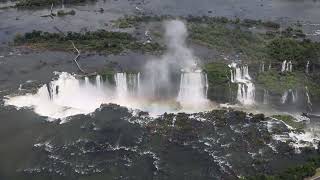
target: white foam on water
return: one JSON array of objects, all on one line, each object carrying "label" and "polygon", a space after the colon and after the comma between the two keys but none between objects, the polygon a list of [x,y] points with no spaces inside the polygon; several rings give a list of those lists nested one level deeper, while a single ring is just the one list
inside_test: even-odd
[{"label": "white foam on water", "polygon": [[[5,101],[5,105],[12,105],[18,108],[31,108],[38,114],[42,116],[46,116],[53,119],[60,119],[79,114],[88,114],[93,112],[103,104],[113,103],[133,109],[140,109],[144,111],[148,111],[151,116],[157,116],[166,112],[170,113],[183,112],[198,112],[207,110],[211,107],[209,102],[206,98],[206,79],[203,73],[199,72],[195,72],[187,75],[186,80],[182,80],[182,85],[180,91],[178,98],[163,99],[144,97],[143,94],[139,94],[140,84],[140,73],[136,74],[116,73],[114,76],[115,85],[111,85],[110,83],[105,83],[100,75],[93,77],[93,82],[87,77],[80,79],[70,74],[64,72],[59,74],[59,77],[48,84],[44,85],[38,89],[37,93],[33,94],[27,94],[19,96],[8,96]],[[186,101],[182,100],[187,97]]]},{"label": "white foam on water", "polygon": [[255,87],[249,74],[248,66],[247,65],[241,66],[234,63],[228,66],[232,68],[231,73],[231,82],[236,83],[238,84],[237,99],[242,105],[254,105],[255,103]]},{"label": "white foam on water", "polygon": [[109,97],[107,95],[107,91],[92,84],[90,84],[88,78],[83,82],[79,81],[73,76],[67,73],[61,73],[58,79],[53,81],[48,85],[44,85],[40,88],[36,94],[27,94],[22,96],[10,97],[5,101],[5,105],[13,105],[20,108],[25,107],[33,108],[36,113],[43,116],[47,116],[55,119],[59,118],[63,118],[74,115],[79,114],[87,114],[94,111],[97,108],[103,103],[109,101]]}]

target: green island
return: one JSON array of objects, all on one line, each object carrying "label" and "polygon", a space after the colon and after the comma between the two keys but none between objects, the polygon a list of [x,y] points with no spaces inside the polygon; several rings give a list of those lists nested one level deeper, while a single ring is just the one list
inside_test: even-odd
[{"label": "green island", "polygon": [[16,4],[15,6],[19,8],[24,8],[37,7],[48,6],[52,4],[57,5],[59,5],[63,3],[66,4],[76,4],[88,2],[96,2],[96,0],[63,0],[65,1],[57,0],[17,0]]},{"label": "green island", "polygon": [[102,30],[97,30],[99,31],[81,33],[73,32],[67,32],[66,34],[58,33],[53,33],[38,31],[33,31],[29,33],[25,33],[24,35],[16,35],[14,41],[14,45],[19,46],[25,46],[29,47],[33,49],[43,49],[68,51],[74,49],[70,41],[73,41],[77,48],[84,51],[93,51],[105,53],[110,54],[117,54],[127,50],[140,50],[145,52],[149,52],[160,51],[163,49],[158,43],[146,43],[140,42],[130,34],[122,32],[114,32]]}]

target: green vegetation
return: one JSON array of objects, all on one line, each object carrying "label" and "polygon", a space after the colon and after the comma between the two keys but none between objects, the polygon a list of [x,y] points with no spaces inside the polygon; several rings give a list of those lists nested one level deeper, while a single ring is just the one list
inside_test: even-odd
[{"label": "green vegetation", "polygon": [[107,68],[105,69],[101,72],[98,73],[102,76],[103,79],[108,81],[108,82],[112,84],[116,83],[114,81],[114,76],[116,72],[111,68]]},{"label": "green vegetation", "polygon": [[190,23],[197,23],[216,24],[214,23],[224,24],[229,23],[242,25],[247,27],[258,26],[274,29],[276,29],[275,30],[280,28],[280,24],[279,24],[275,22],[268,21],[256,20],[244,19],[242,22],[239,18],[235,19],[229,19],[225,17],[221,17],[217,16],[218,17],[200,16],[193,16],[191,15],[187,17],[175,17],[168,15],[165,15],[161,16],[126,16],[115,21],[113,22],[117,24],[120,22],[125,24],[129,27],[135,26],[142,22],[153,22],[166,20],[179,18],[180,19],[184,20]]},{"label": "green vegetation", "polygon": [[310,41],[305,39],[301,40],[295,38],[297,33],[292,33],[294,30],[280,32],[276,31],[269,31],[265,34],[261,33],[255,33],[245,29],[241,25],[237,24],[211,23],[204,22],[200,23],[195,23],[189,23],[190,37],[193,41],[225,53],[235,53],[241,55],[241,59],[248,61],[275,61],[279,63],[285,60],[290,60],[294,62],[300,69],[304,68],[307,61],[316,62],[320,55],[320,43]]},{"label": "green vegetation", "polygon": [[279,120],[283,121],[283,122],[297,130],[303,130],[304,127],[305,129],[305,123],[296,121],[297,120],[293,117],[289,115],[273,115],[272,117]]},{"label": "green vegetation", "polygon": [[320,82],[319,75],[318,73],[306,75],[302,70],[298,71],[282,73],[271,69],[271,70],[259,73],[256,78],[255,80],[256,84],[262,87],[267,90],[271,93],[276,95],[280,95],[284,93],[284,91],[291,89],[303,88],[308,87],[309,94],[311,98],[315,101],[316,101],[320,100]]},{"label": "green vegetation", "polygon": [[277,38],[273,40],[269,43],[267,47],[267,51],[271,58],[280,61],[288,60],[292,61],[297,62],[297,64],[304,67],[306,63],[306,61],[311,60],[315,61],[319,56],[320,45],[307,40],[299,41],[291,38],[287,38],[281,37],[282,38]]},{"label": "green vegetation", "polygon": [[[272,66],[272,70],[260,73],[253,71],[258,76],[253,76],[256,83],[264,88],[273,94],[281,95],[285,90],[308,87],[311,98],[315,100],[320,98],[320,87],[319,74],[312,72],[307,75],[304,72],[308,60],[311,65],[319,64],[320,50],[320,43],[305,39],[301,30],[290,28],[290,27],[281,32],[278,30],[279,24],[271,22],[265,22],[257,20],[252,20],[228,19],[224,17],[200,17],[190,16],[180,18],[187,22],[188,28],[190,33],[189,40],[216,50],[222,54],[234,54],[239,55],[239,58],[246,63],[271,62]],[[157,43],[144,43],[140,42],[129,33],[117,32],[109,32],[102,30],[100,31],[81,33],[70,32],[65,35],[57,33],[51,33],[36,31],[22,35],[17,35],[15,42],[16,45],[24,45],[36,49],[73,50],[70,40],[74,41],[75,45],[82,51],[93,51],[116,54],[129,50],[140,50],[144,52],[161,52],[165,49]],[[210,88],[208,94],[209,98],[223,101],[227,97],[233,99],[236,85],[229,82],[230,69],[225,65],[217,63],[212,63],[203,68],[208,72],[209,86]],[[117,28],[130,28],[138,26],[140,23],[159,22],[169,19],[174,19],[170,16],[126,16],[113,22]],[[292,61],[294,68],[293,72],[280,73],[279,68],[284,60]],[[162,42],[162,32],[157,29],[151,29],[150,32],[158,42]],[[247,27],[254,26],[267,30],[265,34],[258,31],[252,31]],[[58,15],[73,14],[70,12],[58,12]]]},{"label": "green vegetation", "polygon": [[319,79],[320,75],[319,74],[316,74],[312,75],[312,77],[309,77],[309,78],[305,85],[308,87],[310,98],[312,98],[313,101],[319,101],[320,99],[320,77]]},{"label": "green vegetation", "polygon": [[30,33],[26,33],[23,35],[17,35],[14,40],[15,45],[22,45],[37,49],[41,49],[42,48],[46,49],[65,50],[71,50],[73,49],[72,45],[70,41],[74,42],[78,49],[86,51],[95,51],[112,54],[117,54],[127,50],[140,50],[144,52],[150,52],[161,51],[164,49],[157,43],[147,43],[145,44],[140,42],[130,34],[122,32],[111,32],[103,30],[98,30],[98,31],[82,33],[69,32],[65,35],[60,33],[53,33],[38,31],[34,31]]},{"label": "green vegetation", "polygon": [[256,20],[248,19],[244,19],[241,23],[242,25],[250,27],[255,26],[261,26],[261,25],[265,27],[271,28],[278,29],[280,28],[280,24],[276,23],[277,22],[267,21],[263,22],[262,20]]},{"label": "green vegetation", "polygon": [[57,12],[58,17],[59,16],[71,15],[75,15],[77,13],[73,10],[68,11],[60,10]]},{"label": "green vegetation", "polygon": [[286,28],[283,32],[282,30],[281,34],[282,36],[286,37],[301,38],[305,38],[306,36],[301,29],[294,29],[291,27]]},{"label": "green vegetation", "polygon": [[306,163],[305,164],[290,168],[283,172],[279,173],[275,175],[266,175],[262,174],[250,177],[243,178],[243,179],[248,180],[302,180],[305,178],[313,176],[317,171],[316,170],[319,166],[320,168],[320,158],[318,154],[318,157],[313,158],[311,159]]},{"label": "green vegetation", "polygon": [[232,92],[236,89],[236,85],[230,82],[230,76],[229,78],[230,73],[230,69],[226,64],[222,63],[209,63],[211,64],[206,64],[204,68],[207,74],[208,82],[209,83],[208,96],[209,99],[214,99],[217,101],[225,101],[229,100],[228,98],[232,97]]},{"label": "green vegetation", "polygon": [[304,81],[304,75],[298,72],[285,73],[281,73],[274,70],[270,70],[265,72],[259,73],[256,79],[257,84],[258,84],[262,86],[267,90],[272,93],[277,94],[281,94],[285,91],[289,89],[294,89],[303,85]]},{"label": "green vegetation", "polygon": [[231,27],[227,27],[226,25],[218,23],[214,24],[194,23],[189,24],[190,33],[190,37],[193,41],[218,50],[224,52],[229,53],[233,53],[242,54],[242,58],[249,60],[258,60],[256,59],[262,60],[267,58],[266,48],[265,50],[266,42],[262,36],[256,35],[249,31],[243,31],[238,25]]},{"label": "green vegetation", "polygon": [[125,16],[124,18],[120,18],[114,21],[113,22],[114,26],[118,27],[119,28],[130,28],[136,26],[138,24],[138,20],[133,16]]},{"label": "green vegetation", "polygon": [[50,4],[58,5],[62,4],[63,1],[65,4],[71,4],[82,3],[90,1],[93,2],[97,0],[64,0],[66,1],[56,0],[18,0],[16,4],[16,6],[20,8],[31,7],[38,7],[52,5]]}]

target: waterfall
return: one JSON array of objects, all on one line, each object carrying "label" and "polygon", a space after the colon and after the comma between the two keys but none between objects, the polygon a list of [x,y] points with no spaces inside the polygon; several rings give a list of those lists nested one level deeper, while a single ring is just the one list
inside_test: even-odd
[{"label": "waterfall", "polygon": [[116,85],[116,89],[117,97],[118,98],[124,99],[128,97],[128,87],[126,73],[116,73],[114,76],[115,81]]},{"label": "waterfall", "polygon": [[284,104],[287,102],[288,95],[288,91],[285,91],[281,98],[281,103]]},{"label": "waterfall", "polygon": [[268,90],[264,89],[263,103],[264,104],[268,104],[268,103],[269,99],[268,101],[269,95],[269,94]]},{"label": "waterfall", "polygon": [[131,74],[127,74],[128,81],[127,83],[127,87],[131,95],[136,95],[136,94],[138,87],[138,82],[137,75],[135,74],[129,73]]},{"label": "waterfall", "polygon": [[64,1],[66,0],[61,0],[61,3],[62,7],[60,8],[64,9],[65,7],[65,2]]},{"label": "waterfall", "polygon": [[141,92],[141,84],[140,80],[141,76],[140,78],[140,71],[137,75],[137,96],[141,96],[142,95]]},{"label": "waterfall", "polygon": [[265,72],[265,65],[263,61],[262,64],[260,66],[260,72]]},{"label": "waterfall", "polygon": [[292,72],[293,67],[292,62],[293,61],[288,61],[284,60],[282,64],[281,71],[282,72]]},{"label": "waterfall", "polygon": [[298,98],[298,95],[297,90],[294,90],[290,89],[286,91],[285,91],[282,96],[281,99],[281,103],[284,104],[289,102],[289,97],[291,97],[291,102],[293,103],[297,102]]},{"label": "waterfall", "polygon": [[85,77],[85,85],[89,85],[90,83],[89,78],[87,77]]},{"label": "waterfall", "polygon": [[231,74],[230,81],[233,83],[235,83],[234,75],[233,74],[233,70],[231,68],[230,72]]},{"label": "waterfall", "polygon": [[270,71],[272,66],[270,62],[268,69]]},{"label": "waterfall", "polygon": [[292,60],[291,62],[290,60],[287,66],[287,70],[288,72],[292,72],[292,66],[293,68],[292,64]]},{"label": "waterfall", "polygon": [[[208,81],[206,74],[199,70],[180,73],[180,83],[179,92],[176,97],[150,98],[140,89],[149,90],[148,80],[144,79],[140,79],[140,73],[135,74],[131,73],[118,73],[114,74],[114,80],[115,84],[104,83],[102,76],[98,75],[89,79],[89,77],[80,78],[67,73],[60,73],[59,77],[49,83],[45,84],[38,90],[36,94],[27,94],[19,96],[8,97],[4,105],[13,105],[17,107],[31,107],[37,114],[55,119],[62,118],[78,114],[87,114],[93,112],[103,104],[113,103],[128,107],[141,109],[157,115],[167,112],[176,112],[180,110],[190,112],[208,110],[210,103],[207,99]],[[153,81],[158,88],[159,84],[156,78]]]},{"label": "waterfall", "polygon": [[310,61],[307,61],[305,72],[307,74],[309,74],[309,71]]},{"label": "waterfall", "polygon": [[187,72],[183,72],[181,75],[180,85],[179,92],[177,99],[177,101],[181,103],[182,106],[186,105],[190,105],[195,106],[200,105],[208,101],[206,95],[208,87],[208,84],[206,76],[201,70],[197,70],[195,71]]},{"label": "waterfall", "polygon": [[208,93],[209,85],[207,74],[205,74],[205,84],[206,82],[205,89],[205,97],[207,98],[208,97]]},{"label": "waterfall", "polygon": [[248,66],[247,65],[241,66],[237,66],[239,65],[232,64],[232,65],[228,66],[233,68],[231,71],[231,81],[238,84],[237,99],[241,104],[246,105],[253,105],[255,102],[255,87],[251,80],[251,78],[249,74]]},{"label": "waterfall", "polygon": [[298,97],[297,90],[293,90],[295,91],[291,91],[292,99],[293,104],[294,103],[297,102]]},{"label": "waterfall", "polygon": [[108,98],[107,93],[104,89],[99,88],[89,82],[89,78],[79,79],[67,73],[60,73],[59,78],[48,83],[39,88],[36,94],[28,94],[21,96],[12,97],[8,100],[6,102],[7,105],[14,105],[18,107],[33,107],[34,111],[38,114],[43,116],[47,116],[53,118],[64,118],[72,115],[79,114],[86,114],[92,112],[97,108],[104,102],[108,102]]},{"label": "waterfall", "polygon": [[135,74],[133,73],[117,73],[114,75],[114,79],[116,84],[116,90],[117,98],[124,99],[129,97],[135,97],[140,95],[138,94],[142,94],[140,91],[140,73]]},{"label": "waterfall", "polygon": [[286,68],[286,62],[288,61],[284,60],[282,64],[281,71],[281,72],[285,72]]},{"label": "waterfall", "polygon": [[312,111],[312,104],[311,99],[309,93],[308,87],[306,85],[305,87],[305,91],[307,100],[307,104],[310,111]]},{"label": "waterfall", "polygon": [[96,78],[96,85],[98,88],[102,88],[101,87],[103,83],[102,79],[100,75],[97,75]]},{"label": "waterfall", "polygon": [[253,83],[249,83],[245,84],[238,84],[238,89],[237,98],[240,103],[246,105],[250,105],[254,104],[255,101],[254,100],[255,95],[254,91],[255,89]]}]

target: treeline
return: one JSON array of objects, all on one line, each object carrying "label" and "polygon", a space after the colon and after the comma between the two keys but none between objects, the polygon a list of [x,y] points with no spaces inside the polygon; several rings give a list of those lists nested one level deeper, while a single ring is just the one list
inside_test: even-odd
[{"label": "treeline", "polygon": [[307,39],[299,40],[298,40],[291,38],[281,36],[272,40],[267,46],[267,51],[270,56],[271,59],[276,60],[281,62],[285,60],[290,61],[291,61],[295,64],[295,68],[301,69],[304,70],[308,60],[311,63],[319,63],[320,51],[320,43],[316,42],[313,42]]},{"label": "treeline", "polygon": [[27,45],[31,46],[36,45],[39,47],[51,49],[58,49],[63,50],[67,47],[71,47],[70,41],[73,41],[77,46],[79,48],[83,50],[98,51],[108,53],[119,53],[125,50],[141,50],[146,52],[161,51],[163,48],[157,43],[144,43],[140,42],[135,38],[131,34],[123,32],[116,32],[101,30],[90,32],[81,33],[75,32],[67,32],[66,34],[58,33],[52,33],[34,30],[34,31],[27,33],[23,35],[16,35],[14,41],[15,45]]},{"label": "treeline", "polygon": [[280,24],[275,22],[270,21],[254,20],[248,19],[240,20],[239,18],[233,19],[229,19],[225,17],[215,16],[191,16],[193,15],[176,17],[176,16],[165,15],[159,16],[155,15],[153,16],[126,16],[115,21],[115,22],[120,24],[124,24],[127,26],[123,26],[123,28],[130,27],[137,25],[139,23],[144,22],[165,21],[163,20],[177,19],[177,18],[185,20],[188,22],[197,23],[204,23],[208,24],[217,23],[223,23],[221,24],[230,23],[237,24],[249,27],[256,26],[263,26],[269,28],[275,29],[279,29],[280,28]]}]

